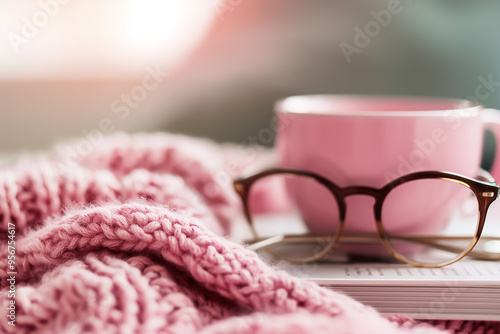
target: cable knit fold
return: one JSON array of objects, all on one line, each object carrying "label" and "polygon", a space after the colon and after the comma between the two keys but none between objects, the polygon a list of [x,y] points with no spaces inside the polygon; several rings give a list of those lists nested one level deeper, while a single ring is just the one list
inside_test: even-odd
[{"label": "cable knit fold", "polygon": [[[222,146],[206,140],[166,134],[118,135],[109,137],[90,152],[74,157],[76,143],[63,144],[41,157],[29,157],[0,171],[0,232],[5,238],[9,222],[16,225],[15,283],[16,327],[9,324],[4,316],[0,322],[0,333],[274,333],[442,333],[441,329],[469,332],[495,332],[494,323],[435,323],[436,327],[401,316],[383,317],[374,310],[346,296],[304,281],[269,266],[253,252],[227,238],[231,226],[241,209],[229,180],[249,165],[257,163],[269,154],[260,148],[247,151],[236,146]],[[9,250],[5,241],[0,246],[0,306],[4,311],[11,303],[8,260]]]}]

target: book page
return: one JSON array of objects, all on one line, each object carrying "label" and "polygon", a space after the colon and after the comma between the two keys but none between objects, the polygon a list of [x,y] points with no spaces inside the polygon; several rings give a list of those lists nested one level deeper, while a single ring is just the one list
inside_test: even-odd
[{"label": "book page", "polygon": [[443,268],[418,268],[403,264],[360,263],[356,264],[331,264],[327,263],[293,264],[280,261],[277,266],[298,277],[315,282],[321,285],[389,285],[393,286],[422,285],[444,285],[452,283],[458,286],[482,286],[489,285],[500,286],[500,262],[463,260]]}]

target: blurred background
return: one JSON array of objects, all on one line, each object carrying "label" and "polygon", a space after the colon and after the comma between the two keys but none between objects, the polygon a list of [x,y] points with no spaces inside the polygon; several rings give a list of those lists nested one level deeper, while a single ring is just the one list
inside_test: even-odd
[{"label": "blurred background", "polygon": [[[263,128],[268,127],[276,100],[289,95],[317,93],[411,95],[453,97],[475,99],[488,107],[500,108],[500,1],[478,1],[456,0],[420,1],[260,0],[56,0],[20,1],[0,0],[0,152],[6,154],[47,148],[61,140],[94,134],[118,131],[166,131],[213,138],[218,141],[246,143]],[[488,151],[495,144],[487,137]]]}]

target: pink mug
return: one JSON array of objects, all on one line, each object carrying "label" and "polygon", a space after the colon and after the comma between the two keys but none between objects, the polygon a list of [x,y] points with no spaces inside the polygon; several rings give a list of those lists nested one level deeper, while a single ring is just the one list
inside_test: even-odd
[{"label": "pink mug", "polygon": [[[465,100],[437,98],[312,95],[288,97],[278,102],[275,109],[279,120],[277,147],[279,166],[310,171],[322,175],[341,187],[354,186],[365,186],[379,189],[398,177],[418,171],[448,171],[475,178],[480,167],[485,128],[494,132],[496,138],[500,138],[500,114],[495,110],[491,110]],[[444,230],[447,225],[446,217],[458,210],[463,200],[450,189],[447,201],[435,202],[430,215],[419,209],[437,189],[429,188],[424,189],[410,188],[401,194],[401,202],[410,201],[418,205],[391,209],[389,226],[384,227],[392,231],[435,233]],[[333,232],[338,224],[332,216],[322,192],[315,188],[296,184],[288,187],[310,231],[314,233]],[[376,226],[373,211],[374,199],[366,196],[352,196],[348,201],[344,231],[363,232],[376,232]],[[495,161],[491,171],[494,177],[500,177],[500,162]],[[496,157],[500,154],[498,147]]]}]

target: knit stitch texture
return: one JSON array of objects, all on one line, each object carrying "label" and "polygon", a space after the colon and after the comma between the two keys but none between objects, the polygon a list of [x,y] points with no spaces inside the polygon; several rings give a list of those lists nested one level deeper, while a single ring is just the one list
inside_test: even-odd
[{"label": "knit stitch texture", "polygon": [[0,333],[281,333],[442,333],[443,329],[458,333],[500,333],[500,325],[492,322],[443,321],[424,323],[401,316],[383,317],[374,310],[346,296],[304,281],[269,266],[253,252],[228,238],[232,222],[242,211],[229,181],[247,165],[254,163],[266,155],[262,149],[252,148],[244,150],[234,146],[221,146],[206,140],[165,134],[133,135],[118,134],[110,137],[87,153],[73,156],[79,142],[61,146],[43,156],[26,158],[0,171],[0,233],[4,241],[0,243],[0,307],[5,313],[10,302],[7,263],[7,223],[16,224],[16,326],[8,325],[8,318],[3,314],[0,324]]}]

